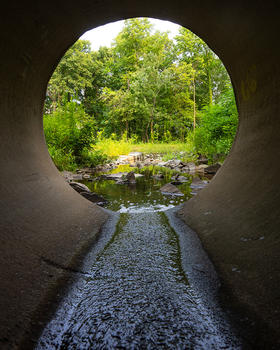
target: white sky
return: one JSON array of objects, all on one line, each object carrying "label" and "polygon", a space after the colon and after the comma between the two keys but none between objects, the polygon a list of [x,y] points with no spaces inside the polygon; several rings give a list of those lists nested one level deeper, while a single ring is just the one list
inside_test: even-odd
[{"label": "white sky", "polygon": [[[91,42],[91,46],[93,50],[98,50],[100,46],[105,46],[110,47],[113,40],[122,29],[124,21],[116,21],[118,22],[113,22],[96,28],[92,30],[86,32],[79,38],[84,40],[88,40]],[[164,21],[156,19],[149,18],[150,22],[154,25],[154,30],[159,30],[163,32],[170,31],[169,37],[172,38],[178,34],[179,25],[168,21]]]}]

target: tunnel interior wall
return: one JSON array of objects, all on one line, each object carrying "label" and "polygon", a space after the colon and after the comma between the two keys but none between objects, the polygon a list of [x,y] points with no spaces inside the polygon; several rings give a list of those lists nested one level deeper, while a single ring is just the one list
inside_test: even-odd
[{"label": "tunnel interior wall", "polygon": [[75,267],[86,248],[95,240],[108,215],[103,210],[80,197],[64,181],[50,160],[45,143],[42,124],[42,111],[47,83],[55,67],[64,53],[84,31],[111,21],[138,16],[146,16],[170,20],[193,30],[220,56],[229,72],[235,89],[240,119],[238,133],[230,156],[209,186],[195,198],[186,203],[180,215],[199,235],[206,250],[217,268],[223,283],[238,305],[243,305],[265,323],[276,335],[280,333],[279,316],[279,188],[278,184],[279,164],[276,154],[279,149],[279,76],[278,17],[279,13],[275,2],[255,2],[253,6],[241,1],[227,2],[216,0],[211,2],[177,0],[172,2],[162,1],[124,1],[100,0],[78,2],[73,0],[51,1],[46,4],[38,1],[7,2],[2,6],[0,26],[1,63],[0,68],[0,153],[0,201],[1,219],[0,223],[1,303],[0,345],[4,348],[19,347],[24,338],[31,337],[32,326],[36,312],[58,280]]}]

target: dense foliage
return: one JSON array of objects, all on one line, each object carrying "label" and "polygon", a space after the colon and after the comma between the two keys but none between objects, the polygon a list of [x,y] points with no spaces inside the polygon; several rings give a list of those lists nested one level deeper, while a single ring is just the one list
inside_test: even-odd
[{"label": "dense foliage", "polygon": [[101,139],[120,140],[132,140],[136,142],[179,142],[191,141],[196,152],[205,154],[209,157],[216,153],[227,154],[231,146],[237,124],[237,113],[233,93],[227,72],[219,59],[202,40],[185,28],[181,28],[174,40],[169,39],[168,34],[153,30],[151,23],[145,18],[136,18],[125,21],[123,29],[116,37],[111,48],[102,47],[97,51],[91,51],[90,42],[79,40],[69,49],[58,65],[48,85],[45,109],[45,134],[51,155],[60,169],[68,167],[67,162],[73,166],[80,165],[91,165],[106,160],[96,150],[96,141]]},{"label": "dense foliage", "polygon": [[106,157],[100,152],[92,152],[93,143],[96,138],[96,129],[95,124],[89,116],[85,112],[82,106],[73,101],[71,102],[65,102],[63,106],[59,106],[53,113],[44,117],[44,126],[45,134],[50,154],[58,168],[61,170],[66,169],[74,169],[79,165],[93,166],[106,160]]},{"label": "dense foliage", "polygon": [[202,154],[206,155],[209,159],[213,159],[214,156],[219,156],[222,158],[229,153],[236,131],[238,123],[238,115],[234,95],[232,89],[228,89],[221,97],[217,103],[206,107],[203,110],[201,121],[199,126],[194,133],[194,143],[197,150]]}]

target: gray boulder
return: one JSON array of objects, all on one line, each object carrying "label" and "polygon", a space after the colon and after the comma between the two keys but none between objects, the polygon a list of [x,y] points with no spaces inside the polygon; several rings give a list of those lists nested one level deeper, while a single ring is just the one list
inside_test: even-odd
[{"label": "gray boulder", "polygon": [[171,177],[172,182],[170,183],[174,185],[179,185],[185,183],[189,181],[185,176],[180,176],[179,174],[175,174],[177,175]]},{"label": "gray boulder", "polygon": [[164,177],[164,175],[160,173],[157,174],[152,176],[154,179],[158,180],[162,180]]},{"label": "gray boulder", "polygon": [[204,169],[205,172],[209,174],[214,174],[220,169],[221,165],[218,163],[215,164],[210,166],[209,166]]},{"label": "gray boulder", "polygon": [[196,193],[198,192],[206,186],[207,186],[208,182],[209,181],[203,180],[202,181],[199,177],[194,177],[196,178],[193,178],[191,186],[190,184],[191,191],[192,189],[191,193],[194,195],[198,194]]},{"label": "gray boulder", "polygon": [[206,168],[209,166],[205,164],[201,164],[196,167],[196,172],[204,174],[203,173],[205,172],[205,168]]},{"label": "gray boulder", "polygon": [[133,171],[130,172],[122,176],[116,183],[117,184],[134,184],[136,183],[135,174]]},{"label": "gray boulder", "polygon": [[174,159],[170,160],[165,163],[165,167],[168,167],[172,169],[177,168],[179,168],[179,166],[181,163],[181,161],[177,159]]},{"label": "gray boulder", "polygon": [[70,182],[69,184],[75,191],[79,193],[84,192],[86,192],[91,193],[90,189],[85,185],[81,183],[74,182]]},{"label": "gray boulder", "polygon": [[183,196],[183,194],[177,187],[170,183],[169,183],[167,184],[166,184],[160,188],[160,190],[162,193],[166,195],[170,195]]},{"label": "gray boulder", "polygon": [[126,181],[130,183],[134,183],[136,182],[135,177],[135,173],[133,171],[129,172],[126,176]]},{"label": "gray boulder", "polygon": [[80,183],[74,182],[70,182],[69,185],[77,192],[85,198],[92,202],[97,204],[101,206],[104,206],[108,201],[101,196],[95,193],[91,192],[89,188],[85,185]]},{"label": "gray boulder", "polygon": [[81,180],[83,179],[83,175],[81,174],[76,174],[69,171],[65,171],[61,172],[62,175],[66,180],[68,182],[75,180]]},{"label": "gray boulder", "polygon": [[120,164],[124,164],[135,163],[137,161],[142,161],[144,158],[144,156],[142,152],[132,152],[127,155],[120,155],[117,161]]},{"label": "gray boulder", "polygon": [[105,198],[100,195],[97,194],[92,192],[80,192],[81,195],[85,198],[92,202],[97,204],[98,205],[103,206],[107,204],[108,202]]},{"label": "gray boulder", "polygon": [[189,169],[189,173],[194,173],[196,169],[196,167],[195,163],[191,162],[187,163],[187,165]]},{"label": "gray boulder", "polygon": [[103,174],[99,177],[102,179],[107,180],[118,180],[125,176],[126,176],[127,173],[125,172],[118,172],[120,173],[108,174]]}]

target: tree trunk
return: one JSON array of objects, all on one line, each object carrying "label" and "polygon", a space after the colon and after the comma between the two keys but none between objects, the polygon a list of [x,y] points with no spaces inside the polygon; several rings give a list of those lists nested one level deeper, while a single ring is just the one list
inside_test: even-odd
[{"label": "tree trunk", "polygon": [[153,104],[151,116],[151,123],[150,121],[151,128],[150,132],[151,138],[152,143],[154,140],[154,127],[153,129],[154,123],[154,113],[156,102],[156,97],[154,97],[153,100]]},{"label": "tree trunk", "polygon": [[213,100],[212,89],[212,82],[210,73],[209,70],[207,74],[208,76],[208,91],[209,105],[212,105]]},{"label": "tree trunk", "polygon": [[148,144],[149,140],[149,136],[148,133],[149,123],[147,123],[146,128],[146,133],[145,131],[146,137],[146,141]]},{"label": "tree trunk", "polygon": [[127,120],[125,121],[126,127],[126,139],[128,142],[128,133],[129,125]]},{"label": "tree trunk", "polygon": [[196,124],[196,96],[195,81],[195,76],[193,76],[193,129],[195,132]]},{"label": "tree trunk", "polygon": [[207,69],[208,89],[208,101],[209,105],[212,105],[213,99],[212,89],[212,85],[211,72],[210,65],[209,60],[210,62],[209,54],[210,56],[210,52],[207,48],[206,57],[206,65]]}]

